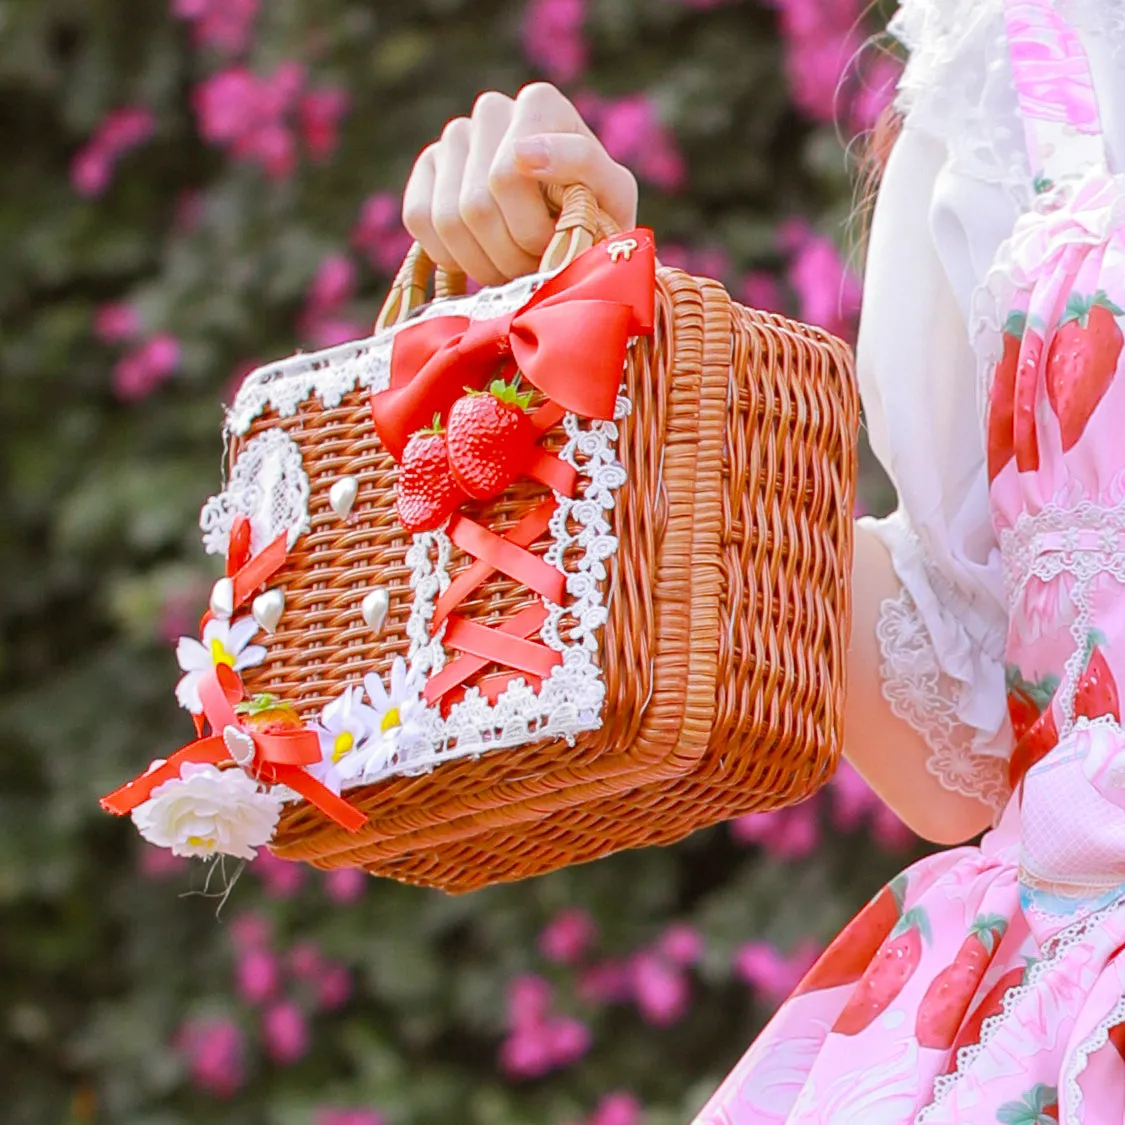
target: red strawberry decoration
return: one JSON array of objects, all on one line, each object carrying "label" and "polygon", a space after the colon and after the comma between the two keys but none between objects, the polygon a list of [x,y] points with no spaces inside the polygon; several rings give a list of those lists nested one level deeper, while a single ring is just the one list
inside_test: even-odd
[{"label": "red strawberry decoration", "polygon": [[1058,1125],[1058,1093],[1056,1087],[1040,1083],[1035,1086],[1017,1101],[1006,1102],[997,1109],[995,1120],[1002,1125]]},{"label": "red strawberry decoration", "polygon": [[997,980],[961,1027],[952,1045],[945,1073],[952,1073],[956,1068],[958,1053],[962,1047],[980,1042],[981,1029],[985,1020],[1002,1013],[1004,1004],[1004,998],[1008,991],[1022,983],[1028,966],[1021,966],[1008,971]]},{"label": "red strawberry decoration", "polygon": [[1046,369],[1047,395],[1059,422],[1063,450],[1067,451],[1076,444],[1113,379],[1125,340],[1116,318],[1125,315],[1125,311],[1114,304],[1102,290],[1089,297],[1076,293],[1071,294],[1049,350]]},{"label": "red strawberry decoration", "polygon": [[924,938],[930,940],[928,920],[922,908],[914,908],[903,914],[857,983],[848,1002],[833,1026],[832,1031],[845,1035],[856,1035],[868,1027],[898,996],[914,974],[921,959]]},{"label": "red strawberry decoration", "polygon": [[1110,1029],[1108,1033],[1109,1042],[1114,1046],[1124,1061],[1125,1059],[1125,1022],[1117,1024]]},{"label": "red strawberry decoration", "polygon": [[1117,684],[1101,649],[1098,645],[1099,634],[1092,632],[1087,643],[1088,657],[1085,670],[1080,678],[1075,692],[1074,711],[1076,716],[1094,719],[1108,714],[1119,722],[1121,714]]},{"label": "red strawberry decoration", "polygon": [[916,1018],[915,1033],[919,1045],[926,1048],[948,1049],[952,1045],[968,1009],[1007,925],[1005,918],[993,915],[978,917],[952,963],[935,976],[920,1003]]},{"label": "red strawberry decoration", "polygon": [[988,479],[992,482],[1014,455],[1014,415],[1016,391],[1016,380],[1021,342],[1026,324],[1026,314],[1014,311],[1007,319],[1004,331],[1002,356],[994,371],[990,392],[987,445],[988,453]]},{"label": "red strawberry decoration", "polygon": [[901,916],[903,895],[905,891],[905,878],[900,876],[882,889],[848,924],[828,946],[795,989],[793,995],[850,984],[859,980]]},{"label": "red strawberry decoration", "polygon": [[460,488],[470,497],[481,500],[489,499],[499,494],[521,473],[534,447],[536,435],[528,410],[532,395],[519,390],[518,376],[512,381],[494,380],[486,392],[469,392],[452,405],[447,420],[448,456],[453,475]]},{"label": "red strawberry decoration", "polygon": [[1018,472],[1030,472],[1039,468],[1039,454],[1036,417],[1036,404],[1039,368],[1044,344],[1043,337],[1029,329],[1024,334],[1020,349],[1013,408],[1013,444]]},{"label": "red strawberry decoration", "polygon": [[255,733],[266,734],[274,734],[303,728],[304,724],[292,706],[269,693],[260,693],[249,699],[236,704],[234,710],[241,716],[244,728]]},{"label": "red strawberry decoration", "polygon": [[434,530],[442,525],[464,501],[465,497],[454,478],[448,457],[447,436],[441,425],[439,417],[435,415],[432,426],[413,435],[407,444],[401,460],[397,491],[397,510],[404,527],[411,532]]},{"label": "red strawberry decoration", "polygon": [[1017,665],[1008,665],[1006,669],[1007,704],[1015,741],[1021,740],[1051,703],[1059,685],[1059,678],[1053,675],[1045,676],[1037,681],[1026,681]]}]

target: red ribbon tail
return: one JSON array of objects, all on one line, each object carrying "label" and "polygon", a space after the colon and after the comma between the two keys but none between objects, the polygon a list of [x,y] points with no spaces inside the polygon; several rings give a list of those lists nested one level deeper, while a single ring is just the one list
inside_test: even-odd
[{"label": "red ribbon tail", "polygon": [[182,766],[187,763],[204,764],[218,764],[228,759],[229,755],[221,737],[213,736],[190,743],[173,754],[162,765],[134,779],[101,799],[100,804],[105,811],[119,816],[128,814],[147,800],[155,789],[165,782],[179,777]]},{"label": "red ribbon tail", "polygon": [[368,821],[367,815],[334,793],[318,780],[299,767],[279,765],[272,770],[277,782],[286,786],[298,793],[327,816],[346,830],[353,833],[359,831]]}]

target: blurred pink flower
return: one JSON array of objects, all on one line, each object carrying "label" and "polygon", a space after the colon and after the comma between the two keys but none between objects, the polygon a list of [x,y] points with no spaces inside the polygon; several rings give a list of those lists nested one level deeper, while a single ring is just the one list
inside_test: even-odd
[{"label": "blurred pink flower", "polygon": [[798,315],[805,322],[841,336],[849,335],[860,306],[862,289],[859,278],[846,267],[836,246],[830,239],[808,230],[803,237],[794,237],[787,277],[798,299]]},{"label": "blurred pink flower", "polygon": [[87,196],[95,196],[104,191],[111,181],[115,163],[123,155],[149,138],[155,130],[155,116],[146,107],[125,107],[110,113],[83,147],[76,153],[71,165],[71,181],[76,191]]},{"label": "blurred pink flower", "polygon": [[587,1125],[640,1125],[642,1110],[640,1102],[631,1092],[617,1091],[606,1095],[598,1105]]},{"label": "blurred pink flower", "polygon": [[318,1005],[325,1011],[334,1011],[344,1006],[351,997],[353,989],[351,973],[345,965],[333,962],[325,965],[316,984],[316,997]]},{"label": "blurred pink flower", "polygon": [[212,48],[232,54],[238,54],[246,50],[249,43],[252,27],[258,8],[258,0],[172,0],[171,10],[174,16],[191,22],[194,41],[198,47]]},{"label": "blurred pink flower", "polygon": [[323,971],[325,963],[325,959],[318,946],[310,942],[304,942],[293,946],[289,953],[289,970],[297,980],[306,981],[314,981],[319,978]]},{"label": "blurred pink flower", "polygon": [[306,868],[300,864],[280,859],[266,851],[261,851],[249,868],[250,872],[259,878],[265,892],[269,897],[282,900],[291,898],[299,892],[306,879]]},{"label": "blurred pink flower", "polygon": [[592,1040],[589,1028],[579,1020],[568,1017],[561,1017],[549,1021],[542,1025],[541,1032],[547,1045],[553,1067],[561,1067],[573,1064],[583,1057],[589,1050]]},{"label": "blurred pink flower", "polygon": [[802,858],[812,853],[819,844],[820,832],[815,799],[793,807],[772,812],[747,814],[731,822],[731,833],[738,843],[760,845],[776,858],[789,860]]},{"label": "blurred pink flower", "polygon": [[328,897],[336,903],[345,904],[357,901],[363,894],[367,887],[369,878],[361,868],[341,868],[325,873],[325,889]]},{"label": "blurred pink flower", "polygon": [[904,851],[918,843],[918,837],[898,816],[889,806],[881,801],[872,814],[871,834],[876,843],[886,850],[892,852]]},{"label": "blurred pink flower", "polygon": [[539,937],[539,950],[546,959],[559,964],[572,965],[581,960],[597,936],[597,930],[593,919],[587,911],[579,909],[568,909],[560,912],[544,929]]},{"label": "blurred pink flower", "polygon": [[185,872],[190,866],[190,861],[185,857],[176,856],[169,849],[144,844],[138,854],[138,867],[142,876],[152,879],[162,879]]},{"label": "blurred pink flower", "polygon": [[757,941],[744,944],[735,955],[734,969],[737,976],[765,998],[773,1002],[779,1002],[788,996],[799,981],[802,974],[780,951],[767,942]]},{"label": "blurred pink flower", "polygon": [[727,251],[721,247],[715,246],[708,246],[696,249],[692,261],[692,271],[696,276],[710,278],[721,282],[731,274],[731,263]]},{"label": "blurred pink flower", "polygon": [[136,349],[119,359],[113,370],[113,388],[119,398],[126,401],[135,401],[147,396],[166,380],[179,366],[181,355],[180,343],[173,335],[162,333],[151,337]]},{"label": "blurred pink flower", "polygon": [[252,912],[241,913],[231,924],[230,933],[231,942],[235,948],[244,950],[262,947],[271,939],[271,923],[265,916]]},{"label": "blurred pink flower", "polygon": [[304,1015],[296,1005],[287,1000],[272,1005],[263,1015],[262,1026],[263,1043],[267,1054],[276,1063],[284,1066],[293,1064],[302,1059],[309,1049],[309,1031]]},{"label": "blurred pink flower", "polygon": [[586,15],[586,0],[531,0],[525,10],[522,28],[522,40],[525,53],[530,62],[554,82],[563,83],[572,81],[583,71],[587,63],[588,51],[582,28]]},{"label": "blurred pink flower", "polygon": [[553,998],[553,990],[549,982],[543,978],[533,974],[525,974],[518,977],[509,984],[507,996],[507,1015],[509,1027],[515,1029],[540,1025],[547,1015]]},{"label": "blurred pink flower", "polygon": [[198,228],[204,209],[203,195],[200,191],[192,189],[184,189],[177,196],[174,208],[174,217],[173,221],[175,229],[182,234],[190,234]]},{"label": "blurred pink flower", "polygon": [[314,160],[323,161],[331,156],[337,147],[339,124],[348,111],[350,104],[349,94],[340,88],[323,87],[305,93],[300,100],[298,108],[298,119],[301,135],[305,146]]},{"label": "blurred pink flower", "polygon": [[306,294],[306,313],[316,315],[336,310],[353,295],[356,281],[354,265],[346,256],[341,254],[334,254],[324,259],[319,266]]},{"label": "blurred pink flower", "polygon": [[347,1109],[321,1108],[314,1116],[313,1125],[386,1125],[386,1119],[380,1114],[372,1110],[362,1109]]},{"label": "blurred pink flower", "polygon": [[852,127],[858,133],[872,128],[883,111],[893,100],[903,67],[899,61],[886,54],[881,54],[861,72],[858,87],[854,94],[851,107]]},{"label": "blurred pink flower", "polygon": [[370,326],[346,319],[330,318],[316,321],[308,326],[304,334],[312,346],[318,349],[329,348],[344,343],[362,338],[370,334]]},{"label": "blurred pink flower", "polygon": [[185,1057],[192,1082],[203,1091],[220,1098],[229,1098],[237,1092],[244,1080],[243,1062],[244,1050],[242,1033],[236,1024],[226,1019],[195,1020],[184,1024],[176,1035],[176,1047]]},{"label": "blurred pink flower", "polygon": [[667,1026],[679,1020],[687,1010],[690,994],[688,979],[680,967],[672,965],[654,953],[646,951],[635,956],[632,961],[632,980],[636,1004],[643,1017],[654,1025]]},{"label": "blurred pink flower", "polygon": [[704,951],[704,941],[702,935],[693,927],[685,923],[678,922],[671,925],[665,930],[657,944],[658,952],[667,960],[673,964],[683,966],[695,964],[701,959]]},{"label": "blurred pink flower", "polygon": [[511,1078],[521,1079],[541,1077],[552,1069],[553,1064],[550,1041],[543,1033],[541,1025],[534,1025],[519,1030],[507,1037],[501,1045],[499,1055],[500,1068]]},{"label": "blurred pink flower", "polygon": [[366,256],[374,268],[385,274],[392,274],[397,271],[411,245],[411,238],[402,226],[400,214],[400,202],[396,196],[388,192],[382,192],[369,196],[363,203],[358,220],[352,231],[351,240],[354,247]]},{"label": "blurred pink flower", "polygon": [[873,791],[849,762],[841,762],[830,784],[829,790],[831,794],[830,819],[835,828],[844,832],[856,832],[866,825],[874,841],[889,852],[906,850],[917,842],[917,837]]},{"label": "blurred pink flower", "polygon": [[661,244],[658,255],[660,263],[671,268],[676,268],[688,273],[692,273],[693,263],[692,251],[687,247],[680,244],[666,242]]},{"label": "blurred pink flower", "polygon": [[745,305],[753,309],[778,313],[783,307],[777,282],[772,275],[763,271],[751,271],[744,275],[738,288],[737,297]]},{"label": "blurred pink flower", "polygon": [[613,158],[633,168],[639,177],[658,187],[672,192],[682,186],[686,178],[686,166],[678,150],[672,133],[660,122],[655,105],[645,93],[636,93],[616,99],[606,100],[598,105],[594,123],[602,143]]},{"label": "blurred pink flower", "polygon": [[123,302],[102,304],[94,315],[93,329],[95,336],[100,342],[108,344],[120,343],[134,339],[139,334],[141,327],[141,318],[135,307]]},{"label": "blurred pink flower", "polygon": [[606,960],[584,969],[579,978],[577,988],[578,994],[583,1001],[593,1004],[621,1003],[630,1000],[633,991],[629,965],[613,960]]},{"label": "blurred pink flower", "polygon": [[276,956],[272,952],[260,947],[251,947],[240,954],[235,967],[235,983],[237,992],[244,1001],[251,1004],[260,1004],[271,998],[277,990],[280,980],[280,970]]}]

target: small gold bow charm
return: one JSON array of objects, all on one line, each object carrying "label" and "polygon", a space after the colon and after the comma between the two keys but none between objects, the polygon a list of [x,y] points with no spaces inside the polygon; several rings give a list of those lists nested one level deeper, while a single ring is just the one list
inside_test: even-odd
[{"label": "small gold bow charm", "polygon": [[638,249],[638,242],[632,238],[627,238],[610,242],[606,248],[611,259],[615,263],[623,256],[627,262],[630,259],[633,252]]}]

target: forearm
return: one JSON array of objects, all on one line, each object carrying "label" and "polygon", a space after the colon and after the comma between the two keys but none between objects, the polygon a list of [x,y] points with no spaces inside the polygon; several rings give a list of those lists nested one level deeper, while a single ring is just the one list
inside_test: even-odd
[{"label": "forearm", "polygon": [[874,790],[910,828],[924,838],[942,844],[959,843],[976,835],[990,823],[991,809],[982,802],[947,790],[927,769],[926,762],[932,751],[921,735],[893,713],[882,692],[881,659],[876,630],[883,602],[898,595],[901,589],[886,546],[873,535],[857,525],[853,571],[853,618],[848,667],[848,687],[845,716],[845,755]]}]

